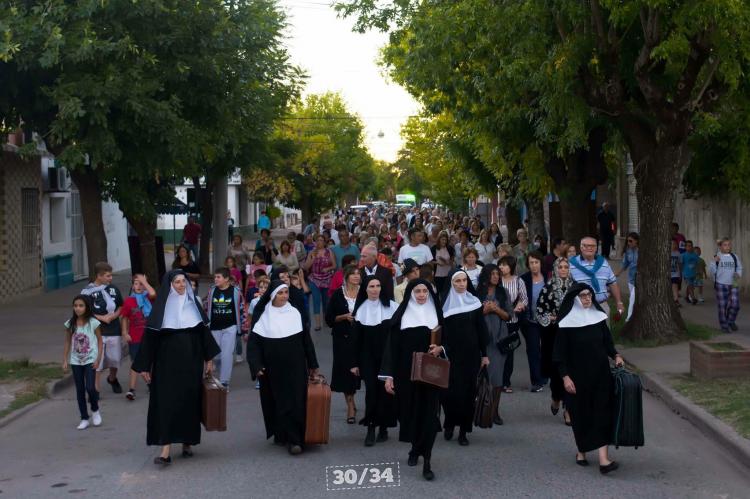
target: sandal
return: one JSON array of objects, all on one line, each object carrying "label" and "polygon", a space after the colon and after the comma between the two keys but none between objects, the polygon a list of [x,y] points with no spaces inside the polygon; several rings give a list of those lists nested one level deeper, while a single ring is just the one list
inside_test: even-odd
[{"label": "sandal", "polygon": [[348,425],[349,424],[355,424],[356,420],[357,419],[353,416],[349,417],[348,417],[346,421]]},{"label": "sandal", "polygon": [[509,386],[505,386],[507,387],[503,387],[503,392],[509,394],[513,393],[513,389]]}]

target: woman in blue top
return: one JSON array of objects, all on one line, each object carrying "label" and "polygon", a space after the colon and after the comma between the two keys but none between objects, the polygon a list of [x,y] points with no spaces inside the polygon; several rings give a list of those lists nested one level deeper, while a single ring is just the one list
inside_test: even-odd
[{"label": "woman in blue top", "polygon": [[628,311],[626,321],[630,319],[631,317],[635,301],[635,283],[637,268],[639,245],[639,233],[632,232],[627,235],[626,246],[623,252],[623,258],[621,268],[615,275],[618,276],[627,269],[628,273],[629,299]]}]

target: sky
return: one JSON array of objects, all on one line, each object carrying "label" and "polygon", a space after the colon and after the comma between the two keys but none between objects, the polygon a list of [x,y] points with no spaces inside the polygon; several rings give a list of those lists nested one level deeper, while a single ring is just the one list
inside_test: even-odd
[{"label": "sky", "polygon": [[418,113],[419,105],[404,89],[389,80],[377,63],[379,50],[387,41],[387,35],[376,32],[361,34],[352,31],[353,19],[338,19],[336,13],[326,0],[279,0],[280,6],[287,12],[289,26],[287,43],[293,63],[303,68],[309,76],[305,94],[329,91],[340,92],[352,112],[360,116],[365,126],[366,142],[371,154],[378,160],[394,161],[401,146],[400,128],[409,116]]}]

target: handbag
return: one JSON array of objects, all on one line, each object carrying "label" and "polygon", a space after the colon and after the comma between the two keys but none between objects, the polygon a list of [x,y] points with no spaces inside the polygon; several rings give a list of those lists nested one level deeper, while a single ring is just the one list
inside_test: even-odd
[{"label": "handbag", "polygon": [[491,428],[493,425],[493,408],[492,385],[490,384],[489,377],[486,366],[482,366],[478,375],[474,403],[474,415],[473,420],[474,426],[481,428]]},{"label": "handbag", "polygon": [[521,345],[521,340],[518,331],[513,331],[512,333],[497,342],[497,346],[501,354],[507,355],[511,353]]},{"label": "handbag", "polygon": [[[450,362],[446,359],[433,356],[426,352],[413,352],[410,380],[415,382],[419,382],[432,385],[441,388],[448,388],[449,382]],[[431,333],[431,344],[439,345],[441,329],[438,325]]]}]

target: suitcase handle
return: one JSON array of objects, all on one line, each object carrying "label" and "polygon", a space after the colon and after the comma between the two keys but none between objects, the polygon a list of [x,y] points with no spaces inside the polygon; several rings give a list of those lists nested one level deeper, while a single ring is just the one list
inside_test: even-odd
[{"label": "suitcase handle", "polygon": [[313,377],[309,377],[308,379],[310,384],[327,384],[325,376],[321,374],[319,374],[317,378]]}]

